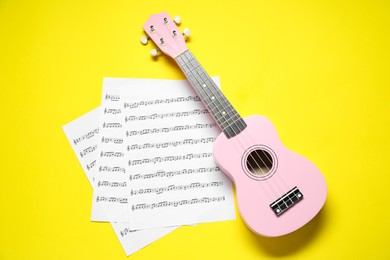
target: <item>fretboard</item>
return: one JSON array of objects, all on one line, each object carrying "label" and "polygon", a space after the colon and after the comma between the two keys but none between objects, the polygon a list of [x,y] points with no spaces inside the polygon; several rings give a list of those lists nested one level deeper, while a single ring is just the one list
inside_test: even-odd
[{"label": "fretboard", "polygon": [[188,50],[174,58],[183,72],[209,111],[212,116],[226,136],[228,138],[234,137],[246,128],[246,123],[223,94],[200,64],[189,50]]}]

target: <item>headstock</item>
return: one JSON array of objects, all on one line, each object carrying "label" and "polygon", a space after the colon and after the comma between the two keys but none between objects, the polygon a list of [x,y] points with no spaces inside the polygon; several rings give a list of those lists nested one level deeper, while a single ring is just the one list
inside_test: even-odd
[{"label": "headstock", "polygon": [[169,56],[174,58],[188,49],[186,45],[184,36],[188,37],[190,33],[189,29],[184,29],[184,34],[182,34],[176,25],[180,23],[181,21],[180,17],[176,16],[173,21],[167,12],[162,12],[162,13],[151,15],[148,20],[143,26],[144,30],[149,37],[141,37],[141,43],[145,45],[150,38],[158,47],[158,48],[151,51],[152,56],[156,56],[158,51],[160,50]]}]

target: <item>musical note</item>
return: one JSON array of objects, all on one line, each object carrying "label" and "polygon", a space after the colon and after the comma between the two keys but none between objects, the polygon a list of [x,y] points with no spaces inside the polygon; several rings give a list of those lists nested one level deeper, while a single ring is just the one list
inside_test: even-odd
[{"label": "musical note", "polygon": [[174,126],[172,127],[156,128],[150,129],[146,129],[135,131],[126,131],[126,136],[128,137],[138,135],[142,135],[156,133],[166,133],[176,131],[188,130],[197,129],[208,128],[212,128],[216,126],[216,123],[207,123],[203,124],[185,125]]},{"label": "musical note", "polygon": [[160,170],[154,173],[146,174],[132,174],[128,177],[130,181],[134,180],[143,179],[148,179],[162,177],[160,178],[165,177],[170,178],[176,176],[188,174],[202,173],[209,172],[220,172],[220,171],[219,167],[202,167],[202,168],[182,169],[183,170],[169,171],[167,172],[163,170]]},{"label": "musical note", "polygon": [[203,143],[203,144],[208,143],[212,143],[214,142],[216,138],[214,137],[209,137],[207,138],[191,139],[187,139],[176,141],[157,143],[147,143],[140,145],[136,144],[128,145],[127,147],[127,151],[134,150],[147,149],[156,148],[160,148],[175,147],[181,145],[185,145],[189,144],[191,145]]},{"label": "musical note", "polygon": [[121,138],[111,138],[105,137],[103,136],[101,140],[102,143],[106,143],[121,144],[123,143],[123,139]]},{"label": "musical note", "polygon": [[77,138],[73,139],[73,143],[76,145],[82,141],[88,139],[92,138],[93,137],[99,133],[99,128],[97,128]]},{"label": "musical note", "polygon": [[132,109],[133,108],[137,108],[140,106],[148,106],[158,104],[167,104],[172,103],[185,102],[192,101],[199,102],[200,100],[199,96],[189,96],[185,97],[180,97],[174,98],[162,99],[143,101],[129,103],[127,102],[124,103],[124,107],[125,109],[128,108]]},{"label": "musical note", "polygon": [[116,172],[120,172],[125,173],[125,168],[121,167],[116,167],[118,166],[113,167],[105,166],[100,166],[99,168],[99,172],[112,172],[112,173]]},{"label": "musical note", "polygon": [[128,228],[126,228],[121,231],[120,232],[121,236],[123,237],[128,235],[128,234],[136,232],[136,230],[131,230]]},{"label": "musical note", "polygon": [[125,187],[127,186],[126,182],[118,182],[102,181],[98,181],[98,182],[97,186],[100,187],[100,186],[109,187]]},{"label": "musical note", "polygon": [[146,204],[145,203],[141,204],[132,205],[132,211],[141,210],[151,209],[163,207],[175,207],[188,205],[197,204],[201,204],[208,203],[225,201],[225,196],[222,196],[218,197],[210,197],[196,198],[188,200],[168,201],[164,201],[156,203]]},{"label": "musical note", "polygon": [[136,116],[126,116],[125,118],[125,122],[132,121],[138,121],[148,120],[153,119],[151,120],[158,119],[162,119],[172,117],[185,117],[195,115],[205,114],[209,113],[207,109],[197,109],[190,111],[178,112],[174,112],[158,114],[156,113],[148,115]]},{"label": "musical note", "polygon": [[92,145],[94,146],[90,146],[84,149],[80,152],[80,156],[83,157],[86,155],[91,153],[95,151],[97,147],[97,145]]},{"label": "musical note", "polygon": [[124,153],[122,152],[117,152],[111,151],[103,152],[103,151],[100,153],[100,157],[123,157],[124,155]]},{"label": "musical note", "polygon": [[161,194],[165,192],[176,191],[181,191],[181,190],[185,191],[189,189],[198,188],[218,187],[223,185],[223,184],[222,180],[218,182],[200,183],[200,182],[188,184],[186,185],[170,185],[165,187],[153,188],[142,189],[134,190],[132,189],[130,193],[132,195],[131,196],[139,194],[148,194],[152,193]]},{"label": "musical note", "polygon": [[103,123],[103,128],[121,128],[122,126],[122,124],[118,123]]},{"label": "musical note", "polygon": [[120,100],[120,96],[118,95],[114,95],[106,94],[105,96],[105,100],[107,100],[115,102]]},{"label": "musical note", "polygon": [[96,198],[96,202],[103,202],[118,203],[116,202],[122,203],[126,203],[128,202],[128,198],[115,197],[111,197],[97,196]]},{"label": "musical note", "polygon": [[86,168],[89,170],[91,170],[94,166],[95,168],[96,162],[96,160],[92,161],[91,163],[87,164],[86,163]]},{"label": "musical note", "polygon": [[129,166],[136,165],[138,165],[148,163],[167,162],[182,160],[187,160],[203,158],[212,157],[212,153],[202,153],[198,154],[191,154],[174,156],[158,157],[141,159],[133,160],[129,160],[128,163]]},{"label": "musical note", "polygon": [[112,114],[116,115],[114,114],[119,114],[121,113],[121,109],[115,109],[109,108],[105,108],[104,110],[104,114]]}]

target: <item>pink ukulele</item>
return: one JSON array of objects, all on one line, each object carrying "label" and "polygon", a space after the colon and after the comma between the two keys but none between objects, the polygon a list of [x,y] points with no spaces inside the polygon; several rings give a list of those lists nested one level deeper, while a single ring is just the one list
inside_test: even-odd
[{"label": "pink ukulele", "polygon": [[[158,48],[151,51],[152,55],[156,55],[158,50],[161,50],[175,60],[223,132],[219,136],[214,144],[213,151],[215,161],[224,173],[235,183],[238,207],[241,215],[248,227],[257,234],[268,237],[282,236],[298,229],[310,221],[321,209],[326,199],[327,189],[325,181],[318,168],[308,160],[283,146],[272,123],[263,116],[253,115],[244,119],[239,115],[186,46],[184,38],[175,24],[180,22],[180,18],[175,16],[175,22],[170,18],[167,12],[150,16],[143,28],[149,37],[140,38],[142,43],[146,44],[148,39],[152,39]],[[184,35],[189,37],[189,29],[184,29]]]}]

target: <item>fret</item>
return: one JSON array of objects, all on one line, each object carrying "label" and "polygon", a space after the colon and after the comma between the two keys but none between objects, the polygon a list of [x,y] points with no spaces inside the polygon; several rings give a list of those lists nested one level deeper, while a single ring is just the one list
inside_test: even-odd
[{"label": "fret", "polygon": [[[212,102],[205,102],[206,105],[218,123],[221,124],[226,120],[223,116],[227,114],[226,111],[232,113],[225,107],[227,103],[228,103],[226,99],[220,91],[216,91],[217,89],[216,84],[210,80],[212,79],[208,79],[202,84],[206,84],[206,87],[199,87],[199,84],[195,86],[199,88],[198,92],[201,96],[206,97],[205,100],[207,101],[207,97]],[[197,77],[194,78],[196,78],[196,82],[199,83],[203,81]],[[188,78],[193,79],[190,74]]]},{"label": "fret", "polygon": [[232,137],[236,135],[241,131],[241,125],[235,124],[233,124],[231,125],[224,130],[223,130],[224,132],[228,137]]},{"label": "fret", "polygon": [[[214,112],[223,111],[227,112],[230,111],[235,111],[231,104],[227,102],[226,98],[220,94],[222,96],[216,97],[217,100],[222,101],[224,102],[222,103],[214,104],[210,104],[210,109],[209,107],[210,112]],[[204,91],[206,95],[208,93],[202,89],[200,92],[202,95]],[[219,111],[214,111],[214,110],[218,110]]]},{"label": "fret", "polygon": [[174,58],[183,72],[209,111],[212,116],[226,136],[230,138],[236,135],[245,129],[246,125],[245,121],[241,117],[213,81],[204,69],[189,50],[188,50]]},{"label": "fret", "polygon": [[241,118],[239,114],[237,114],[233,107],[223,107],[223,109],[218,108],[223,105],[221,105],[221,104],[217,106],[216,106],[213,108],[209,107],[208,110],[209,108],[210,113],[214,114],[217,119],[217,120],[220,125],[221,129],[224,129],[227,125],[231,123],[232,120],[237,120],[235,119]]},{"label": "fret", "polygon": [[222,129],[226,129],[231,125],[239,122],[237,121],[242,118],[238,115],[236,114],[232,116],[231,116],[226,120],[225,121],[225,122],[221,124]]}]

